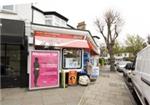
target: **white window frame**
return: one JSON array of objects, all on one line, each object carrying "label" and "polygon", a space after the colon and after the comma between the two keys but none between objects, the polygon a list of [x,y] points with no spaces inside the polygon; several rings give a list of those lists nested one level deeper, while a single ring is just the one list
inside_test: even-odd
[{"label": "white window frame", "polygon": [[[53,19],[45,19],[45,24],[48,25],[53,25],[52,20]],[[51,21],[51,24],[47,24],[46,20],[47,21]]]},{"label": "white window frame", "polygon": [[[76,49],[72,48],[71,49],[67,48],[63,48],[62,51],[62,67],[64,70],[71,69],[82,69],[83,64],[82,61],[83,60],[82,55],[83,57],[82,52],[83,52],[82,49],[78,48],[80,49]],[[65,61],[64,57],[65,59],[64,55],[64,51],[65,49],[68,50],[68,51],[72,49],[82,51],[79,53],[81,53],[80,58],[81,62],[80,60],[80,67],[65,67],[64,63]]]},{"label": "white window frame", "polygon": [[13,10],[5,9],[2,7],[6,6],[10,6],[8,5],[4,5],[0,6],[0,11],[5,12],[12,13],[16,13],[16,9],[15,5],[11,5],[13,6]]}]

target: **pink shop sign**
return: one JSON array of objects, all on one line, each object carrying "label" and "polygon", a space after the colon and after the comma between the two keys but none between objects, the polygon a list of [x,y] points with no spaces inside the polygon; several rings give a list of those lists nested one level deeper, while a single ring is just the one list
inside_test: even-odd
[{"label": "pink shop sign", "polygon": [[59,87],[59,51],[41,51],[37,50],[39,51],[31,51],[31,65],[30,63],[31,67],[29,77],[29,89],[31,90],[35,89],[50,88],[55,87]]}]

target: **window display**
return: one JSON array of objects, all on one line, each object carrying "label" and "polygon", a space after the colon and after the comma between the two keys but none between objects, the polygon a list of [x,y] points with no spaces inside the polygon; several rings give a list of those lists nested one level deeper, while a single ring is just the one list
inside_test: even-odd
[{"label": "window display", "polygon": [[72,68],[70,69],[74,68],[72,69],[76,68],[74,69],[80,69],[81,67],[81,62],[82,64],[81,60],[82,61],[81,57],[82,59],[82,50],[80,49],[63,49],[63,68],[69,69]]}]

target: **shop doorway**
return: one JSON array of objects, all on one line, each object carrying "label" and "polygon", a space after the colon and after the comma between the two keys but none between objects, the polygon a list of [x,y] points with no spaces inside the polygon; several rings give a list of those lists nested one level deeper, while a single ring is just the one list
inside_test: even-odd
[{"label": "shop doorway", "polygon": [[19,87],[20,87],[21,77],[22,62],[26,62],[24,61],[22,61],[22,51],[24,50],[22,46],[17,44],[16,45],[14,44],[1,44],[1,88]]}]

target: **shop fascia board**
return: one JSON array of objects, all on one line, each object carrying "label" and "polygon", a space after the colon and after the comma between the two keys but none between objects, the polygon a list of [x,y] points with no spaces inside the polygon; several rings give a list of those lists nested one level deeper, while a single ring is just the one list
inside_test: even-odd
[{"label": "shop fascia board", "polygon": [[88,32],[86,31],[77,30],[75,29],[63,28],[59,27],[61,28],[55,27],[46,26],[36,25],[32,25],[32,32],[37,31],[43,31],[53,33],[67,34],[72,34],[77,35],[84,36],[88,34]]}]

